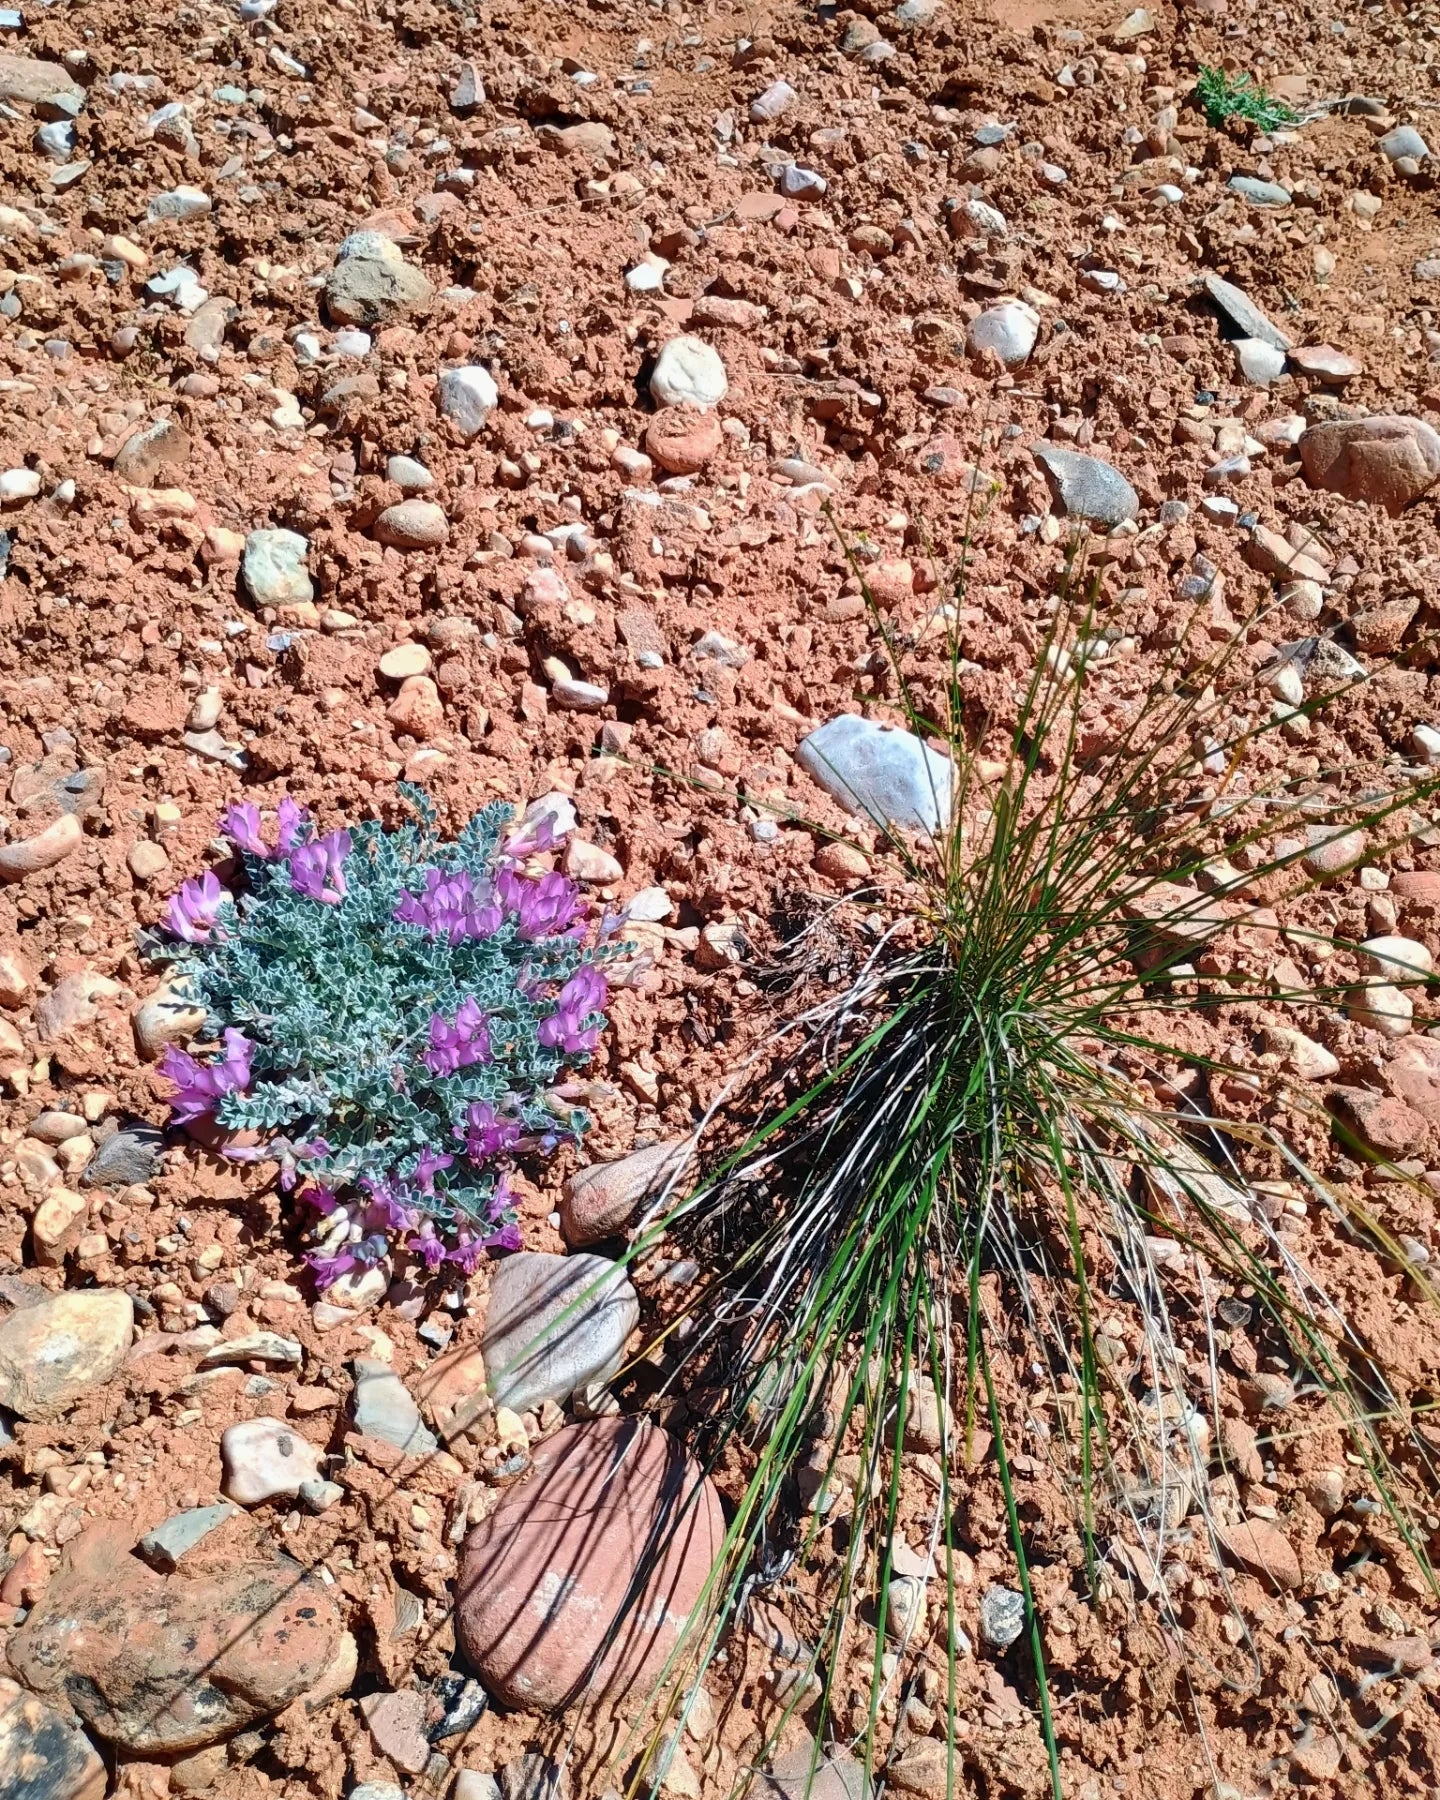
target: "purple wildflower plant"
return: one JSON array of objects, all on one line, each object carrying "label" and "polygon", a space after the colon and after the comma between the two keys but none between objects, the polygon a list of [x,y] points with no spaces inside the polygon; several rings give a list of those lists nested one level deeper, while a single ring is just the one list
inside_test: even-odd
[{"label": "purple wildflower plant", "polygon": [[319,1284],[391,1266],[449,1281],[522,1244],[516,1197],[507,1177],[520,1159],[537,1159],[583,1131],[586,1085],[575,1081],[601,1036],[609,990],[599,963],[612,951],[587,948],[593,923],[578,885],[559,872],[525,873],[520,861],[552,852],[569,827],[563,814],[544,812],[509,829],[506,808],[489,807],[444,845],[422,796],[410,796],[422,822],[389,830],[372,821],[317,836],[310,813],[288,795],[271,811],[244,800],[226,810],[220,826],[241,857],[234,896],[211,871],[181,887],[147,945],[174,968],[223,1035],[208,1051],[167,1050],[161,1069],[173,1085],[172,1119],[239,1161],[278,1165],[278,1186],[298,1199],[311,1239],[307,1259]]}]

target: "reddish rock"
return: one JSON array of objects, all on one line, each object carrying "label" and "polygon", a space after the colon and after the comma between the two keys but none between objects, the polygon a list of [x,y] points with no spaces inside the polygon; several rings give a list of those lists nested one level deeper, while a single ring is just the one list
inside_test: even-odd
[{"label": "reddish rock", "polygon": [[1290,1589],[1300,1586],[1303,1576],[1298,1556],[1286,1537],[1272,1522],[1259,1519],[1248,1519],[1218,1530],[1219,1541],[1229,1556],[1251,1573],[1268,1578],[1281,1588]]},{"label": "reddish rock", "polygon": [[134,1753],[167,1753],[202,1747],[279,1711],[319,1681],[337,1648],[342,1623],[324,1585],[284,1556],[240,1563],[215,1574],[158,1574],[130,1552],[134,1533],[122,1520],[94,1525],[72,1541],[43,1598],[8,1644],[9,1662],[31,1690],[60,1704],[67,1702],[100,1737]]},{"label": "reddish rock", "polygon": [[723,430],[719,419],[713,411],[702,412],[687,405],[664,407],[650,420],[645,437],[645,449],[654,462],[671,474],[683,475],[698,473],[717,455],[723,444]]},{"label": "reddish rock", "polygon": [[1331,1090],[1330,1104],[1342,1123],[1350,1126],[1371,1149],[1381,1156],[1392,1161],[1422,1153],[1429,1139],[1425,1118],[1402,1100],[1364,1089],[1338,1087]]},{"label": "reddish rock", "polygon": [[645,1696],[675,1650],[720,1549],[725,1527],[717,1493],[666,1432],[643,1421],[617,1418],[564,1429],[535,1452],[533,1476],[508,1492],[494,1513],[471,1533],[464,1546],[458,1582],[457,1633],[462,1649],[491,1693],[510,1705],[555,1713],[583,1690],[592,1702]]},{"label": "reddish rock", "polygon": [[429,676],[417,675],[403,681],[398,695],[387,710],[387,717],[397,731],[405,732],[423,742],[435,737],[444,728],[445,714],[436,684]]},{"label": "reddish rock", "polygon": [[1396,1043],[1393,1054],[1384,1071],[1387,1084],[1395,1098],[1421,1117],[1431,1127],[1440,1129],[1440,1040],[1423,1034],[1412,1034]]},{"label": "reddish rock", "polygon": [[1299,439],[1298,451],[1310,485],[1342,494],[1353,500],[1378,504],[1394,515],[1428,491],[1440,477],[1440,433],[1421,420],[1401,415],[1378,415],[1359,420],[1329,421],[1310,427]]},{"label": "reddish rock", "polygon": [[1389,890],[1396,898],[1440,905],[1440,872],[1430,871],[1405,871],[1392,876]]},{"label": "reddish rock", "polygon": [[646,1147],[618,1161],[595,1164],[576,1172],[566,1183],[560,1210],[561,1230],[569,1246],[580,1247],[597,1242],[625,1230],[645,1201],[660,1194],[689,1154],[689,1141],[675,1140]]}]

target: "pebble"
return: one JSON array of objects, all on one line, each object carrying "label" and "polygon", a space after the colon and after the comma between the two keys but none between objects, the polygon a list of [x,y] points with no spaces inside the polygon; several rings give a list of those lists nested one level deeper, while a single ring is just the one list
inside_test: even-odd
[{"label": "pebble", "polygon": [[183,185],[153,196],[147,208],[147,220],[152,223],[160,221],[181,221],[208,214],[211,210],[212,204],[209,194],[197,188]]},{"label": "pebble", "polygon": [[788,111],[798,98],[796,90],[783,80],[777,80],[750,103],[748,114],[751,123],[760,124],[772,122]]},{"label": "pebble", "polygon": [[108,1384],[119,1370],[130,1347],[134,1321],[134,1307],[126,1292],[110,1289],[67,1291],[17,1309],[0,1322],[0,1405],[25,1420],[45,1420],[62,1417],[88,1391]]},{"label": "pebble", "polygon": [[321,1478],[321,1458],[314,1446],[295,1429],[274,1418],[263,1416],[235,1423],[224,1432],[220,1441],[225,1473],[223,1490],[228,1497],[244,1507],[254,1506],[276,1497],[296,1498],[302,1485]]},{"label": "pebble", "polygon": [[728,392],[728,380],[724,364],[717,351],[702,339],[683,335],[666,342],[657,359],[649,381],[650,392],[659,405],[667,407],[687,405],[704,412],[718,406]]},{"label": "pebble", "polygon": [[828,1754],[816,1753],[802,1746],[778,1758],[758,1778],[752,1791],[757,1800],[871,1800],[872,1788],[866,1778],[864,1766],[842,1750],[837,1749]]},{"label": "pebble", "polygon": [[235,1505],[224,1501],[175,1514],[147,1532],[139,1541],[138,1549],[152,1567],[166,1573],[173,1571],[184,1555],[239,1512]]},{"label": "pebble", "polygon": [[387,680],[402,681],[412,677],[428,674],[432,665],[432,655],[425,645],[414,641],[408,641],[395,646],[383,653],[378,662],[378,673]]},{"label": "pebble", "polygon": [[1284,373],[1286,363],[1286,352],[1261,338],[1239,338],[1233,345],[1239,370],[1243,378],[1253,386],[1267,387]]},{"label": "pebble", "polygon": [[[342,244],[341,257],[327,277],[324,290],[326,312],[334,325],[370,327],[390,325],[428,308],[433,298],[432,286],[422,272],[406,263],[394,245],[382,238],[383,252],[365,253],[369,246],[349,250]],[[355,234],[368,239],[378,234]]]},{"label": "pebble", "polygon": [[103,1139],[85,1172],[86,1185],[120,1187],[144,1184],[155,1175],[164,1153],[163,1135],[153,1127],[141,1124],[124,1126]]},{"label": "pebble", "polygon": [[622,1268],[590,1253],[563,1257],[537,1252],[522,1252],[502,1260],[494,1270],[483,1338],[484,1357],[494,1401],[519,1413],[551,1400],[562,1405],[579,1387],[609,1380],[621,1364],[625,1342],[638,1320],[638,1300]]},{"label": "pebble", "polygon": [[299,1342],[272,1331],[259,1331],[224,1340],[213,1346],[202,1355],[199,1365],[202,1369],[242,1365],[252,1360],[282,1367],[296,1367],[303,1361],[303,1350]]},{"label": "pebble", "polygon": [[1377,147],[1390,162],[1394,163],[1406,158],[1422,161],[1431,154],[1427,142],[1414,127],[1406,125],[1395,128],[1380,138]]},{"label": "pebble", "polygon": [[641,1149],[620,1160],[593,1164],[572,1174],[565,1183],[560,1210],[560,1228],[568,1246],[580,1248],[626,1231],[642,1208],[668,1191],[678,1199],[682,1190],[674,1184],[690,1155],[690,1140],[670,1140]]},{"label": "pebble", "polygon": [[1309,825],[1307,829],[1308,848],[1300,861],[1305,872],[1319,880],[1332,880],[1356,867],[1364,860],[1368,841],[1365,831],[1330,825]]},{"label": "pebble", "polygon": [[132,1553],[133,1529],[123,1519],[90,1526],[72,1540],[44,1595],[6,1647],[10,1665],[42,1697],[66,1698],[96,1735],[132,1755],[172,1755],[211,1744],[281,1710],[318,1682],[335,1656],[343,1628],[323,1581],[284,1556],[240,1560],[217,1573],[161,1575]]},{"label": "pebble", "polygon": [[1138,495],[1121,474],[1110,465],[1096,458],[1041,442],[1032,446],[1032,453],[1044,469],[1053,497],[1067,515],[1107,528],[1136,517],[1139,509]]},{"label": "pebble", "polygon": [[933,833],[949,823],[952,768],[949,759],[932,750],[909,732],[843,713],[808,735],[796,750],[796,761],[849,812],[869,816],[882,825]]},{"label": "pebble", "polygon": [[1207,291],[1216,304],[1239,329],[1243,337],[1258,339],[1284,352],[1292,348],[1292,341],[1271,322],[1240,288],[1212,273],[1207,273],[1204,278]]},{"label": "pebble", "polygon": [[1413,939],[1398,935],[1385,935],[1366,940],[1360,944],[1358,953],[1363,967],[1396,985],[1423,984],[1434,969],[1434,960],[1426,945]]},{"label": "pebble", "polygon": [[499,401],[498,389],[492,376],[482,365],[468,365],[443,371],[439,379],[437,394],[439,408],[455,427],[462,439],[467,442],[480,433]]},{"label": "pebble", "polygon": [[999,1585],[990,1585],[981,1598],[979,1608],[979,1626],[982,1639],[993,1648],[1007,1649],[1019,1639],[1025,1627],[1026,1603],[1022,1593]]},{"label": "pebble", "polygon": [[599,885],[610,885],[622,880],[624,873],[623,865],[607,851],[574,837],[566,848],[563,866],[566,874],[579,881]]},{"label": "pebble", "polygon": [[392,455],[387,460],[386,471],[387,479],[408,493],[423,492],[434,486],[434,476],[422,462],[406,455]]},{"label": "pebble", "polygon": [[1291,365],[1304,373],[1315,376],[1327,385],[1341,386],[1364,372],[1364,366],[1358,359],[1327,344],[1300,347],[1291,351],[1289,358]]},{"label": "pebble", "polygon": [[780,171],[778,184],[781,193],[789,199],[819,200],[828,190],[828,181],[816,171],[796,164],[788,164]]},{"label": "pebble", "polygon": [[720,452],[724,442],[721,422],[714,411],[700,411],[689,405],[663,407],[650,421],[645,434],[645,448],[652,461],[671,474],[684,475],[699,473]]},{"label": "pebble", "polygon": [[[488,1690],[503,1703],[532,1711],[558,1712],[583,1689],[589,1704],[647,1689],[664,1669],[701,1597],[726,1531],[716,1490],[666,1432],[642,1420],[611,1418],[565,1428],[534,1450],[534,1473],[471,1532],[462,1549],[456,1600],[456,1632],[462,1651]],[[626,1605],[624,1630],[611,1631]]]},{"label": "pebble", "polygon": [[262,528],[250,532],[246,538],[242,561],[242,573],[247,591],[256,605],[273,607],[313,601],[314,586],[307,567],[309,544],[303,535],[284,528]]},{"label": "pebble", "polygon": [[1252,205],[1264,208],[1284,208],[1290,206],[1292,199],[1289,190],[1276,183],[1242,175],[1237,175],[1230,178],[1227,186]]},{"label": "pebble", "polygon": [[405,1772],[418,1775],[424,1772],[429,1762],[430,1746],[425,1728],[427,1707],[425,1696],[416,1689],[373,1693],[360,1698],[359,1706],[377,1750]]},{"label": "pebble", "polygon": [[1278,1588],[1289,1589],[1299,1587],[1303,1578],[1300,1562],[1290,1542],[1277,1527],[1262,1519],[1247,1519],[1231,1525],[1216,1527],[1216,1534],[1222,1547],[1231,1558],[1253,1574],[1268,1577]]},{"label": "pebble", "polygon": [[38,496],[41,490],[41,479],[36,471],[26,468],[15,468],[0,473],[0,503],[13,504]]},{"label": "pebble", "polygon": [[440,547],[446,543],[450,531],[444,510],[434,502],[412,499],[385,508],[376,519],[375,534],[379,542],[403,549],[423,549]]},{"label": "pebble", "polygon": [[1028,359],[1037,341],[1040,322],[1039,314],[1024,301],[1010,300],[988,308],[971,321],[966,334],[967,348],[972,356],[992,350],[1007,367],[1017,367]]},{"label": "pebble", "polygon": [[139,1005],[131,1019],[138,1050],[146,1061],[156,1059],[168,1044],[188,1041],[204,1026],[205,1010],[182,991],[173,988],[163,987]]},{"label": "pebble", "polygon": [[66,813],[34,835],[0,845],[0,882],[6,883],[23,880],[26,876],[40,871],[62,861],[78,848],[84,837],[83,827],[77,814]]},{"label": "pebble", "polygon": [[354,1365],[355,1383],[352,1399],[352,1413],[356,1429],[365,1435],[378,1438],[411,1456],[427,1456],[439,1448],[438,1441],[423,1423],[416,1403],[400,1378],[388,1364],[368,1359],[357,1359]]}]

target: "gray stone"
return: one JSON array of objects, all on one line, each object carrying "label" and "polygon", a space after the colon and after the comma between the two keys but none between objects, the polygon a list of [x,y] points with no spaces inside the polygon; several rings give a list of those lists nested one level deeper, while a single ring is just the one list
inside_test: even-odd
[{"label": "gray stone", "polygon": [[819,199],[828,191],[828,181],[817,172],[796,164],[788,164],[780,171],[779,186],[782,194],[794,199]]},{"label": "gray stone", "polygon": [[753,1791],[757,1800],[870,1800],[872,1789],[866,1779],[863,1766],[842,1751],[816,1755],[808,1748],[800,1748],[780,1757],[759,1778]]},{"label": "gray stone", "polygon": [[608,1380],[621,1365],[625,1342],[639,1318],[637,1297],[622,1268],[591,1253],[561,1257],[543,1253],[523,1252],[500,1261],[493,1274],[482,1348],[495,1401],[520,1413],[550,1399],[563,1404],[578,1387]]},{"label": "gray stone", "polygon": [[82,1180],[88,1185],[119,1187],[143,1184],[152,1178],[159,1166],[164,1149],[163,1136],[159,1130],[146,1125],[128,1125],[114,1132],[100,1143],[95,1155],[84,1171]]},{"label": "gray stone", "polygon": [[1241,375],[1251,385],[1268,386],[1285,371],[1286,353],[1265,339],[1248,337],[1235,340],[1233,346]]},{"label": "gray stone", "polygon": [[8,1800],[102,1800],[109,1786],[104,1765],[66,1707],[57,1710],[8,1679],[0,1678],[0,1776],[7,1780],[4,1792]]},{"label": "gray stone", "polygon": [[77,133],[74,124],[67,119],[45,123],[37,128],[35,135],[36,148],[52,160],[61,163],[67,161],[77,142]]},{"label": "gray stone", "polygon": [[529,1751],[511,1761],[501,1771],[498,1788],[502,1800],[570,1800],[570,1785],[563,1764],[552,1763],[542,1752]]},{"label": "gray stone", "polygon": [[212,207],[211,197],[203,190],[185,185],[157,194],[150,200],[147,210],[147,219],[152,223],[162,221],[181,221],[208,214]]},{"label": "gray stone", "polygon": [[1278,184],[1246,175],[1234,175],[1228,182],[1229,188],[1241,196],[1252,205],[1264,208],[1282,208],[1290,206],[1292,197],[1289,190]]},{"label": "gray stone", "polygon": [[1040,326],[1039,314],[1024,301],[1006,300],[988,308],[971,321],[966,334],[967,349],[972,356],[993,350],[1008,368],[1024,363],[1034,349]]},{"label": "gray stone", "polygon": [[574,1173],[566,1183],[560,1209],[561,1230],[568,1244],[574,1248],[602,1240],[628,1228],[641,1206],[669,1191],[679,1197],[674,1186],[691,1152],[689,1139],[668,1141],[643,1148],[619,1160],[595,1164]]},{"label": "gray stone", "polygon": [[397,1784],[386,1781],[368,1781],[358,1784],[349,1791],[347,1800],[405,1800],[404,1792]]},{"label": "gray stone", "polygon": [[663,406],[691,405],[703,411],[717,407],[728,390],[728,379],[724,364],[717,351],[702,339],[683,334],[667,342],[657,358],[649,383],[652,396]]},{"label": "gray stone", "polygon": [[378,1438],[412,1456],[429,1455],[438,1448],[438,1441],[423,1423],[414,1400],[400,1378],[388,1364],[370,1359],[357,1359],[354,1364],[355,1383],[352,1401],[352,1414],[356,1428],[365,1435]]},{"label": "gray stone", "polygon": [[1217,306],[1246,337],[1260,339],[1285,352],[1293,347],[1293,341],[1270,322],[1261,310],[1235,285],[1212,273],[1205,275],[1206,289]]},{"label": "gray stone", "polygon": [[302,1346],[296,1341],[270,1331],[259,1331],[219,1342],[204,1353],[198,1366],[203,1369],[239,1365],[253,1360],[279,1366],[297,1366],[303,1359]]},{"label": "gray stone", "polygon": [[1097,458],[1062,448],[1045,441],[1032,445],[1032,453],[1043,468],[1054,499],[1067,516],[1109,528],[1136,517],[1139,509],[1138,495],[1125,478],[1109,464]]},{"label": "gray stone", "polygon": [[466,61],[461,64],[459,72],[449,94],[449,103],[451,110],[457,113],[465,113],[486,103],[486,93],[481,76],[474,62]]},{"label": "gray stone", "polygon": [[393,322],[428,307],[434,294],[427,278],[397,255],[387,258],[352,255],[339,262],[326,279],[325,299],[328,315],[334,324],[353,326],[377,326]]},{"label": "gray stone", "polygon": [[425,465],[412,457],[401,455],[391,455],[387,461],[387,479],[408,493],[425,491],[434,486],[434,477]]},{"label": "gray stone", "polygon": [[0,53],[0,101],[34,105],[59,106],[72,117],[85,105],[85,91],[60,63]]},{"label": "gray stone", "polygon": [[979,1625],[982,1639],[993,1648],[1007,1649],[1017,1641],[1024,1629],[1026,1614],[1026,1603],[1022,1593],[999,1585],[991,1585],[981,1599],[979,1610]]},{"label": "gray stone", "polygon": [[437,393],[440,408],[466,442],[479,434],[498,402],[498,391],[495,381],[482,365],[469,365],[444,371],[439,378]]},{"label": "gray stone", "polygon": [[246,588],[256,605],[277,606],[309,601],[314,598],[314,587],[307,568],[308,544],[307,539],[292,530],[267,528],[251,531],[246,540],[242,568]]},{"label": "gray stone", "polygon": [[775,82],[749,104],[749,118],[751,123],[760,124],[772,122],[789,109],[798,97],[797,91],[782,79]]},{"label": "gray stone", "polygon": [[801,766],[848,811],[868,816],[883,825],[934,833],[949,821],[952,771],[949,759],[933,751],[908,731],[842,713],[803,739],[795,755]]},{"label": "gray stone", "polygon": [[236,1516],[240,1509],[227,1500],[210,1505],[191,1509],[173,1515],[144,1535],[139,1541],[138,1549],[151,1566],[163,1572],[172,1572],[183,1556],[230,1518]]},{"label": "gray stone", "polygon": [[1378,147],[1391,163],[1407,157],[1417,160],[1422,160],[1431,154],[1426,141],[1414,127],[1406,125],[1395,128],[1379,139]]}]

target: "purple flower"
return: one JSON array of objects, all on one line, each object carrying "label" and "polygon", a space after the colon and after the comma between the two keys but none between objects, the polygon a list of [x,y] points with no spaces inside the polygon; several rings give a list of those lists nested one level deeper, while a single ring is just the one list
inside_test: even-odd
[{"label": "purple flower", "polygon": [[448,875],[432,867],[425,872],[426,887],[423,894],[406,893],[392,916],[399,922],[415,925],[433,937],[444,936],[452,945],[466,938],[483,939],[493,935],[503,921],[501,910],[494,900],[478,892],[467,870]]},{"label": "purple flower", "polygon": [[208,941],[211,930],[215,927],[218,915],[229,895],[213,873],[208,871],[198,880],[187,880],[168,903],[166,918],[170,930],[188,942],[199,943]]},{"label": "purple flower", "polygon": [[318,1251],[308,1252],[305,1260],[312,1270],[318,1288],[322,1291],[356,1267],[359,1259],[348,1249],[333,1255],[327,1255]]},{"label": "purple flower", "polygon": [[331,905],[339,904],[345,898],[348,891],[343,872],[343,864],[350,851],[352,841],[349,832],[341,830],[330,833],[312,843],[290,851],[289,862],[292,889],[307,898]]},{"label": "purple flower", "polygon": [[507,868],[499,871],[495,879],[496,896],[502,906],[517,917],[519,937],[525,941],[561,936],[576,929],[575,922],[583,907],[576,885],[558,872],[551,872],[536,880],[530,880]]},{"label": "purple flower", "polygon": [[262,818],[259,808],[252,803],[240,803],[230,808],[220,819],[220,830],[245,853],[268,861],[285,857],[296,847],[300,835],[311,819],[309,813],[288,795],[280,801],[277,811],[277,844],[273,849],[266,844],[261,834]]},{"label": "purple flower", "polygon": [[338,1197],[332,1188],[320,1183],[314,1183],[301,1192],[299,1198],[323,1216],[329,1216],[335,1211],[339,1203]]},{"label": "purple flower", "polygon": [[242,803],[231,807],[220,819],[219,828],[240,850],[256,857],[267,858],[270,853],[261,836],[261,815],[258,807],[251,803]]},{"label": "purple flower", "polygon": [[464,1126],[455,1128],[454,1136],[465,1139],[465,1154],[472,1162],[481,1163],[514,1147],[523,1135],[520,1121],[499,1117],[490,1102],[474,1101],[466,1109]]},{"label": "purple flower", "polygon": [[448,1154],[441,1154],[428,1149],[422,1152],[406,1179],[416,1190],[427,1195],[433,1195],[435,1191],[435,1179],[437,1174],[453,1165],[454,1157]]},{"label": "purple flower", "polygon": [[436,1233],[432,1220],[423,1220],[418,1230],[405,1241],[405,1247],[421,1261],[429,1272],[433,1272],[444,1260],[446,1253],[445,1245]]},{"label": "purple flower", "polygon": [[413,1209],[405,1205],[402,1196],[390,1183],[363,1176],[361,1183],[369,1197],[363,1213],[363,1223],[373,1232],[399,1231],[412,1228],[416,1224],[417,1214]]},{"label": "purple flower", "polygon": [[299,834],[310,822],[310,813],[287,794],[280,801],[277,810],[277,855],[288,855],[296,846]]},{"label": "purple flower", "polygon": [[171,1102],[173,1122],[188,1123],[211,1112],[219,1099],[231,1092],[242,1090],[249,1084],[254,1046],[241,1032],[232,1028],[223,1033],[224,1055],[218,1063],[204,1064],[172,1045],[168,1047],[159,1072],[176,1085],[176,1093]]},{"label": "purple flower", "polygon": [[502,847],[502,856],[517,860],[529,855],[550,850],[557,843],[553,815],[545,812],[530,820],[522,821]]},{"label": "purple flower", "polygon": [[492,1059],[488,1016],[473,998],[468,998],[461,1005],[452,1022],[447,1022],[441,1013],[433,1014],[429,1026],[430,1048],[421,1056],[421,1060],[434,1075],[451,1075],[462,1067],[478,1063],[489,1063]]},{"label": "purple flower", "polygon": [[557,998],[555,1013],[540,1023],[537,1033],[539,1043],[551,1048],[559,1048],[572,1055],[591,1052],[597,1046],[604,1017],[596,1024],[586,1025],[584,1020],[603,1009],[608,998],[607,982],[592,964],[584,964],[563,986]]}]

